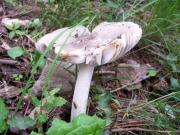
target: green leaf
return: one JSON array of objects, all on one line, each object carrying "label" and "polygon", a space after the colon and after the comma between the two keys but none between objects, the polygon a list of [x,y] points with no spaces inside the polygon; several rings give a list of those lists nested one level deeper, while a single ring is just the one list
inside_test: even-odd
[{"label": "green leaf", "polygon": [[8,115],[8,111],[6,107],[2,98],[0,96],[0,119],[4,120]]},{"label": "green leaf", "polygon": [[52,96],[56,94],[60,91],[60,88],[55,88],[48,93]]},{"label": "green leaf", "polygon": [[56,0],[48,0],[48,4],[53,4],[55,1]]},{"label": "green leaf", "polygon": [[57,119],[57,118],[53,120],[52,125],[47,132],[47,135],[101,135],[103,129],[105,125],[105,121],[95,116],[88,116],[84,114],[80,114],[80,115],[73,119],[71,123],[67,123],[61,120]]},{"label": "green leaf", "polygon": [[32,95],[31,94],[30,99],[32,104],[36,107],[40,106],[40,102],[37,97],[36,97]]},{"label": "green leaf", "polygon": [[165,114],[167,114],[171,119],[175,119],[176,117],[173,111],[173,108],[168,104],[166,104],[165,107]]},{"label": "green leaf", "polygon": [[17,30],[22,26],[18,23],[13,23],[15,31],[16,30]]},{"label": "green leaf", "polygon": [[0,96],[0,133],[4,133],[2,132],[5,131],[7,129],[7,125],[4,120],[5,120],[8,115],[8,111],[6,107],[2,98]]},{"label": "green leaf", "polygon": [[178,79],[172,77],[170,78],[171,86],[175,88],[179,88],[180,86],[178,80]]},{"label": "green leaf", "polygon": [[43,135],[41,133],[37,133],[33,131],[32,131],[30,135]]},{"label": "green leaf", "polygon": [[173,54],[168,54],[167,57],[167,61],[172,62],[176,62],[178,60],[177,56],[176,56]]},{"label": "green leaf", "polygon": [[40,69],[43,69],[46,63],[46,60],[43,58],[40,62],[38,66]]},{"label": "green leaf", "polygon": [[17,4],[17,0],[5,0],[6,4],[8,4],[10,6],[16,6]]},{"label": "green leaf", "polygon": [[154,69],[149,69],[148,71],[148,75],[149,77],[153,77],[157,75],[157,71]]},{"label": "green leaf", "polygon": [[109,0],[108,0],[107,5],[106,3],[107,7],[118,9],[116,8],[119,8],[119,4],[116,3]]},{"label": "green leaf", "polygon": [[16,59],[18,57],[22,56],[24,52],[22,48],[20,47],[14,47],[10,49],[9,49],[7,53],[8,53],[8,56],[14,59]]},{"label": "green leaf", "polygon": [[101,107],[106,107],[111,100],[112,99],[112,95],[108,92],[101,94],[98,101],[98,105]]},{"label": "green leaf", "polygon": [[42,21],[41,23],[40,19],[37,18],[33,20],[31,25],[33,26],[31,27],[36,27],[34,28],[39,27],[42,25]]},{"label": "green leaf", "polygon": [[38,122],[43,123],[44,123],[48,120],[48,116],[46,115],[40,114],[36,114],[36,118]]},{"label": "green leaf", "polygon": [[48,96],[46,99],[47,102],[45,103],[44,107],[48,110],[52,109],[53,107],[60,106],[64,105],[66,102],[66,100],[64,98],[60,97]]},{"label": "green leaf", "polygon": [[21,36],[24,35],[24,32],[20,31],[21,30],[16,30],[15,32],[16,34]]},{"label": "green leaf", "polygon": [[179,65],[174,62],[170,62],[169,64],[171,67],[173,72],[176,73],[180,73],[180,70],[177,66]]},{"label": "green leaf", "polygon": [[36,122],[29,117],[18,117],[16,116],[12,118],[7,121],[8,125],[11,127],[25,130],[26,129],[34,126]]},{"label": "green leaf", "polygon": [[13,31],[12,31],[8,34],[10,39],[13,39],[14,38],[16,33]]},{"label": "green leaf", "polygon": [[[53,106],[54,105],[54,106],[61,106],[64,105],[66,103],[66,100],[64,98],[61,97],[54,97],[49,103],[51,102]],[[51,101],[52,101],[52,102]]]},{"label": "green leaf", "polygon": [[0,133],[3,133],[8,127],[4,120],[0,117]]},{"label": "green leaf", "polygon": [[12,31],[13,29],[13,25],[7,24],[5,26],[7,29]]}]

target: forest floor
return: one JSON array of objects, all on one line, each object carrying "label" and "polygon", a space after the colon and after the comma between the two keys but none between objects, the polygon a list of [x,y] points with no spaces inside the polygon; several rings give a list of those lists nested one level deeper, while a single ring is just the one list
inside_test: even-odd
[{"label": "forest floor", "polygon": [[[31,89],[40,78],[47,59],[42,59],[37,69],[34,69],[41,55],[35,50],[35,44],[38,39],[47,33],[59,28],[75,25],[88,16],[88,21],[83,25],[90,25],[91,29],[99,23],[105,21],[132,21],[141,25],[143,29],[143,37],[136,47],[134,48],[123,57],[116,61],[96,68],[92,83],[88,105],[88,114],[100,117],[106,121],[106,134],[180,134],[180,76],[180,55],[180,20],[178,18],[180,14],[180,3],[178,4],[178,0],[171,3],[167,2],[162,3],[156,0],[150,2],[142,1],[131,1],[122,2],[121,0],[115,1],[86,1],[80,0],[76,2],[69,1],[67,2],[54,2],[47,4],[40,4],[30,0],[19,2],[10,2],[7,0],[0,2],[0,94],[9,113],[9,117],[16,113],[15,116],[29,116],[34,117],[34,110],[37,109],[35,104],[42,101],[44,97],[37,97],[31,93]],[[5,131],[8,134],[30,134],[32,130],[37,131],[40,126],[42,126],[42,132],[45,133],[50,126],[53,118],[58,117],[68,122],[70,121],[70,116],[72,95],[72,91],[68,93],[58,95],[68,100],[64,105],[55,107],[46,113],[48,117],[46,121],[41,125],[36,125],[32,128],[28,129],[9,128],[1,129],[0,133]],[[31,20],[31,27],[19,27],[8,28],[1,23],[4,18],[17,18],[23,20]],[[55,70],[53,74],[54,76],[49,87],[52,89],[54,85],[60,87],[56,79],[62,75]],[[164,13],[159,12],[160,8]]]}]

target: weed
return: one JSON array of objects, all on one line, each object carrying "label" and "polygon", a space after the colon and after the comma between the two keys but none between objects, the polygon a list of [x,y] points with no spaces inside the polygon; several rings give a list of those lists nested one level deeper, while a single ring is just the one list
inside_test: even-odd
[{"label": "weed", "polygon": [[6,26],[10,32],[9,33],[9,38],[11,39],[15,37],[16,36],[20,36],[24,35],[24,32],[18,29],[20,29],[20,24],[16,23],[15,23],[11,25],[6,25]]},{"label": "weed", "polygon": [[20,81],[23,77],[23,75],[21,74],[13,74],[12,78],[16,81]]}]

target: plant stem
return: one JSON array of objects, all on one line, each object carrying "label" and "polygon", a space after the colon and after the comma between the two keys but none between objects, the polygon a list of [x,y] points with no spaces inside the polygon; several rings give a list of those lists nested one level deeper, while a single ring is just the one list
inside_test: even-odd
[{"label": "plant stem", "polygon": [[76,116],[80,114],[81,113],[86,113],[87,104],[89,92],[91,81],[94,69],[94,66],[85,64],[80,64],[79,68],[79,72],[77,78],[74,92],[72,104],[71,115],[71,120]]}]

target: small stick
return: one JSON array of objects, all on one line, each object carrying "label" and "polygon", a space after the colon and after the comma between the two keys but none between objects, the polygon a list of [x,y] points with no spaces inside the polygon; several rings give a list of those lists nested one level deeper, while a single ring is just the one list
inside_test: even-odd
[{"label": "small stick", "polygon": [[142,81],[143,80],[137,80],[131,83],[118,88],[110,91],[112,93],[116,92],[129,86],[134,85]]},{"label": "small stick", "polygon": [[140,64],[132,64],[120,63],[122,64],[118,64],[118,68],[133,68],[131,67],[139,68],[140,66]]},{"label": "small stick", "polygon": [[5,64],[14,65],[18,63],[18,61],[6,59],[0,59],[0,64]]},{"label": "small stick", "polygon": [[114,126],[114,128],[126,128],[130,127],[128,128],[132,127],[130,128],[134,127],[145,126],[150,124],[144,124],[140,123],[142,124],[138,123],[140,124],[136,123],[132,123],[132,124],[118,125]]},{"label": "small stick", "polygon": [[29,41],[35,45],[36,43],[29,35],[25,35],[28,39]]},{"label": "small stick", "polygon": [[20,16],[28,14],[34,11],[35,10],[29,10],[31,11],[22,12],[15,14],[11,14],[4,16],[0,17],[0,19],[7,18],[11,18]]},{"label": "small stick", "polygon": [[122,132],[135,131],[139,131],[152,132],[166,133],[180,133],[180,130],[173,131],[169,131],[155,130],[140,128],[119,128],[117,129],[113,129],[110,131],[115,132]]},{"label": "small stick", "polygon": [[29,100],[27,106],[25,110],[24,116],[26,116],[27,113],[30,105],[30,104]]},{"label": "small stick", "polygon": [[94,73],[102,75],[106,74],[110,74],[115,75],[116,74],[115,71],[98,71]]}]

